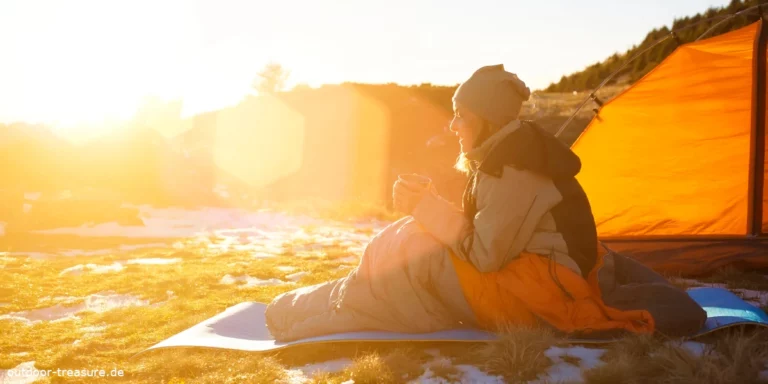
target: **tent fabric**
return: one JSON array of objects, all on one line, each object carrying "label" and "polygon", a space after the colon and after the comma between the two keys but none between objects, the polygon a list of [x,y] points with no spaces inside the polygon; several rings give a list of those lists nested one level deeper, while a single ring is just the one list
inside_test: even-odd
[{"label": "tent fabric", "polygon": [[582,162],[582,171],[577,177],[589,196],[600,236],[604,238],[624,238],[747,235],[754,43],[759,22],[741,29],[709,39],[683,45],[643,78],[604,106],[572,147]]},{"label": "tent fabric", "polygon": [[[762,204],[762,220],[761,233],[768,233],[768,184],[763,183]],[[763,160],[763,180],[765,180],[768,172],[768,133],[764,137],[764,148],[766,155]],[[765,90],[765,109],[768,111],[768,86]],[[768,112],[765,115],[765,127],[768,127]],[[768,68],[768,51],[766,54],[766,68]],[[763,27],[768,29],[768,24]],[[768,77],[768,72],[765,76]]]},{"label": "tent fabric", "polygon": [[768,268],[768,258],[765,253],[768,248],[768,239],[733,239],[731,240],[696,241],[689,240],[673,241],[605,241],[606,245],[615,252],[626,255],[659,272],[671,275],[692,276],[704,276],[728,266],[747,271]]}]

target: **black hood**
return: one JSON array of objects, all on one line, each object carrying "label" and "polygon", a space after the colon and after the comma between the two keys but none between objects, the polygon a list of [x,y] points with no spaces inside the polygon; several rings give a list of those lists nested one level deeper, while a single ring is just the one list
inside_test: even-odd
[{"label": "black hood", "polygon": [[500,141],[480,165],[479,169],[486,173],[500,177],[504,166],[508,165],[520,169],[525,169],[550,178],[556,180],[571,178],[577,175],[581,167],[580,159],[567,145],[531,121],[522,121],[519,128]]}]

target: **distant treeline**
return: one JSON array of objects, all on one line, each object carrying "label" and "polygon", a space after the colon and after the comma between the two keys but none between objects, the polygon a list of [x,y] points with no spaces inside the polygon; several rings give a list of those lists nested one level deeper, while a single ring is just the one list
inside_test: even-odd
[{"label": "distant treeline", "polygon": [[[650,31],[640,45],[636,45],[622,54],[617,53],[605,60],[594,64],[581,71],[565,76],[545,89],[548,92],[566,92],[592,90],[611,74],[626,64],[632,57],[651,46],[655,42],[675,31],[675,36],[667,39],[641,55],[623,69],[609,84],[617,84],[631,83],[639,79],[650,71],[676,49],[679,45],[694,41],[726,17],[759,4],[768,4],[767,0],[732,0],[728,7],[718,8],[711,8],[694,16],[675,19],[671,28],[666,26]],[[713,37],[749,25],[759,19],[759,12],[755,10],[727,20],[708,33],[706,37]],[[767,5],[764,11],[768,11]]]}]

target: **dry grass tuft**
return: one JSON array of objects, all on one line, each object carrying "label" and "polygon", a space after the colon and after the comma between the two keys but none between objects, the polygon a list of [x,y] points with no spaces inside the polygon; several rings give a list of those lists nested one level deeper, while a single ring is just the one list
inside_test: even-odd
[{"label": "dry grass tuft", "polygon": [[585,372],[584,376],[588,383],[647,383],[651,382],[668,384],[687,383],[744,383],[755,382],[768,360],[768,335],[765,331],[756,333],[747,334],[742,331],[717,339],[713,345],[707,346],[700,355],[684,347],[682,343],[676,342],[663,343],[644,337],[638,337],[625,340],[612,347],[604,358],[607,364]]},{"label": "dry grass tuft", "polygon": [[344,374],[356,384],[373,384],[380,383],[384,384],[400,382],[398,381],[393,371],[379,355],[375,354],[368,354],[356,359],[353,365],[344,370]]},{"label": "dry grass tuft", "polygon": [[550,331],[544,329],[510,328],[500,333],[500,341],[491,342],[475,348],[471,351],[472,363],[492,375],[502,376],[506,382],[523,382],[534,379],[551,365],[550,359],[544,355],[545,351],[557,341]]}]

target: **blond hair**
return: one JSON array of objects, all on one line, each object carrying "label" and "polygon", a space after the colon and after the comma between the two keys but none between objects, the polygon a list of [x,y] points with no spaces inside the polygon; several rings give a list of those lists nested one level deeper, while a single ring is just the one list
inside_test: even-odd
[{"label": "blond hair", "polygon": [[468,158],[464,152],[459,154],[453,168],[465,175],[469,175],[473,168],[473,161]]}]

